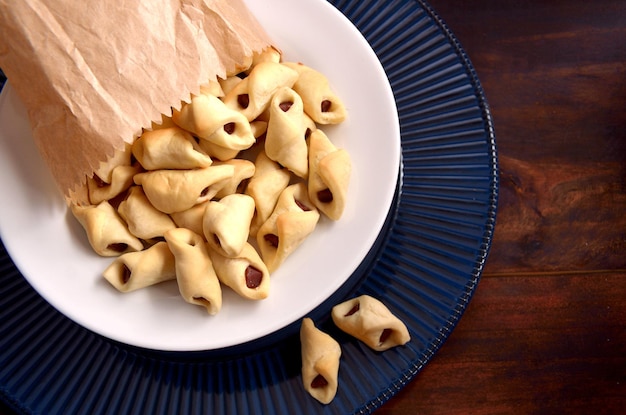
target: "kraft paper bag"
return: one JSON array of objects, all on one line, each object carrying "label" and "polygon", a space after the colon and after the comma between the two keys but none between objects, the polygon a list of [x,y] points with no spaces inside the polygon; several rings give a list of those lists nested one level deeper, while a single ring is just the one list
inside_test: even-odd
[{"label": "kraft paper bag", "polygon": [[137,137],[144,128],[150,128],[153,122],[160,123],[163,115],[170,116],[172,108],[178,109],[211,80],[238,72],[249,57],[271,45],[270,38],[242,0],[164,0],[160,1],[46,0],[0,0],[0,66],[27,109],[34,139],[53,176],[68,202],[86,203],[85,181],[100,164]]}]

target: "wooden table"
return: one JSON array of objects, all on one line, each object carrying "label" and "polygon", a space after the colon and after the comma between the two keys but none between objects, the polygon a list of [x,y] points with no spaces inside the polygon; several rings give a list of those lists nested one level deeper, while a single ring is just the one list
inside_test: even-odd
[{"label": "wooden table", "polygon": [[408,386],[376,412],[381,415],[412,414],[626,414],[626,211],[626,2],[622,0],[581,0],[559,1],[531,0],[431,0],[431,5],[443,17],[471,58],[488,98],[495,123],[500,165],[500,196],[495,238],[483,277],[467,310],[454,332],[429,364]]},{"label": "wooden table", "polygon": [[499,154],[500,194],[495,237],[482,279],[462,320],[435,357],[415,379],[376,413],[382,415],[411,414],[626,414],[626,2],[622,0],[591,1],[499,0],[431,0],[430,4],[451,28],[472,60],[492,110]]}]

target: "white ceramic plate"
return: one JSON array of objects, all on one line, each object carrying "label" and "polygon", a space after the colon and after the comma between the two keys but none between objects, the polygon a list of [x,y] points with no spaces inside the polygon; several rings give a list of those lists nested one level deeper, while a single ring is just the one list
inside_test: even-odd
[{"label": "white ceramic plate", "polygon": [[0,207],[0,236],[12,258],[31,285],[52,305],[72,320],[93,331],[117,341],[145,348],[173,351],[207,350],[237,345],[274,332],[303,317],[340,287],[365,257],[380,231],[394,196],[400,160],[400,138],[398,117],[390,85],[379,61],[363,37],[344,16],[326,2],[315,0],[248,0],[248,5],[283,52],[286,60],[300,61],[324,73],[348,109],[348,120],[340,126],[324,129],[337,146],[348,150],[354,164],[346,211],[338,223],[322,219],[316,230],[273,275],[270,295],[266,300],[255,302],[244,300],[228,289],[224,290],[223,308],[217,316],[209,316],[202,308],[185,303],[180,296],[175,281],[124,294],[117,292],[100,275],[112,259],[98,257],[90,248],[83,230],[68,210],[33,142],[25,110],[10,84],[6,85],[0,97],[0,192],[4,197]]}]

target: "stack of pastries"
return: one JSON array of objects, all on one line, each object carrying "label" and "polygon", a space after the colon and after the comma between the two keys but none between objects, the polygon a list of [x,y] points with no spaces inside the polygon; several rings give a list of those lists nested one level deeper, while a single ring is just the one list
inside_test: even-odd
[{"label": "stack of pastries", "polygon": [[226,285],[244,298],[258,300],[267,298],[270,287],[270,276],[314,230],[322,214],[334,221],[339,220],[344,210],[352,166],[349,154],[334,145],[322,129],[326,125],[342,123],[346,117],[345,106],[332,90],[326,76],[302,63],[283,62],[280,51],[269,48],[251,57],[240,73],[209,83],[187,103],[157,124],[100,166],[87,181],[90,205],[71,204],[70,209],[85,230],[90,244],[97,254],[115,258],[103,272],[104,278],[119,291],[128,292],[168,280],[176,280],[182,297],[186,302],[202,306],[211,315],[218,313],[222,305],[222,288]]}]

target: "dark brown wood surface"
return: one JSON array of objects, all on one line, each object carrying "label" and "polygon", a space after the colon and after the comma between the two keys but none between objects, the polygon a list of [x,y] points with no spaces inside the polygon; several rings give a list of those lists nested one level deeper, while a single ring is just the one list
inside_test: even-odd
[{"label": "dark brown wood surface", "polygon": [[490,414],[626,414],[626,0],[433,0],[429,2],[451,28],[472,60],[491,107],[495,124],[500,166],[500,198],[495,236],[484,274],[465,315],[444,345],[414,380],[376,412],[381,415]]},{"label": "dark brown wood surface", "polygon": [[472,60],[491,107],[496,132],[500,169],[500,195],[495,237],[481,282],[463,318],[441,349],[411,383],[376,412],[381,415],[496,414],[626,414],[626,2],[622,0],[605,1],[485,0],[431,0],[430,4],[450,27]]}]

